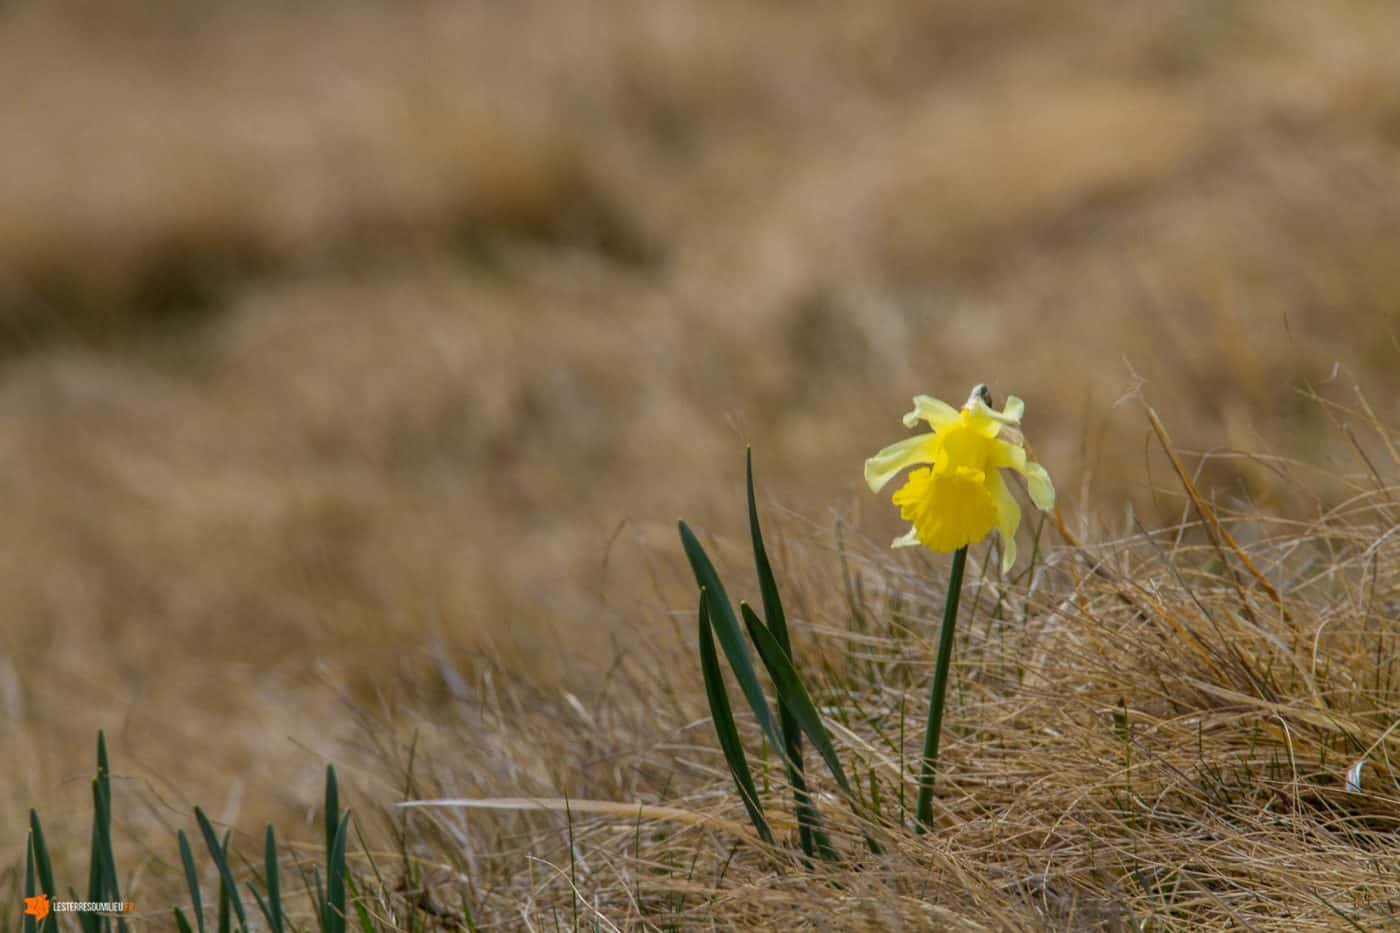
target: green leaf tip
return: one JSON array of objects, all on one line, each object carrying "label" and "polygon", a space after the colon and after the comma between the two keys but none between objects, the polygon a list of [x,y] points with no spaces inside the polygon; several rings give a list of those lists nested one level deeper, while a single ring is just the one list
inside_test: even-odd
[{"label": "green leaf tip", "polygon": [[740,688],[766,737],[774,748],[782,748],[780,736],[757,676],[748,645],[727,594],[718,574],[704,549],[687,524],[683,520],[679,526],[681,541],[699,588],[708,591],[708,617]]}]

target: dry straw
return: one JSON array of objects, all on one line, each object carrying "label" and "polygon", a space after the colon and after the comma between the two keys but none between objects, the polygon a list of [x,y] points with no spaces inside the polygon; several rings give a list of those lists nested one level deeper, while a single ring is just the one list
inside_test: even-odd
[{"label": "dry straw", "polygon": [[[639,641],[582,713],[498,679],[484,708],[529,710],[530,743],[626,763],[575,784],[582,800],[544,793],[500,800],[489,792],[529,773],[524,721],[503,713],[493,733],[500,755],[474,764],[466,784],[488,792],[449,802],[482,815],[454,825],[450,808],[406,836],[478,892],[477,915],[507,918],[575,909],[623,928],[945,928],[958,929],[1126,928],[1377,929],[1400,920],[1400,877],[1392,859],[1400,828],[1399,560],[1394,475],[1400,462],[1330,474],[1350,490],[1305,519],[1234,507],[1203,492],[1153,412],[1146,416],[1174,466],[1187,518],[1178,526],[1079,540],[1056,513],[1017,575],[1001,577],[994,549],[970,547],[936,784],[929,796],[929,833],[915,833],[922,736],[913,726],[929,684],[943,584],[936,563],[787,520],[770,571],[781,586],[793,668],[823,727],[802,726],[805,789],[815,817],[797,818],[793,757],[749,709],[736,708],[732,720],[772,844],[753,829],[729,759],[703,738],[713,706],[693,658],[662,639]],[[787,668],[770,681],[797,714]],[[1352,415],[1390,444],[1394,434],[1359,409]],[[825,854],[801,830],[819,827],[831,847]],[[704,612],[717,635],[719,609]]]}]

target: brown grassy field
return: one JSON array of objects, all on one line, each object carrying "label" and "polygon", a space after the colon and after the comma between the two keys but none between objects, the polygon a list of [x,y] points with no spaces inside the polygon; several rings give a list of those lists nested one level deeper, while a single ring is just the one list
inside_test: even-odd
[{"label": "brown grassy field", "polygon": [[[959,3],[590,2],[114,5],[66,0],[0,6],[0,741],[0,834],[19,855],[28,807],[38,807],[67,874],[85,872],[92,742],[104,728],[115,758],[119,860],[146,929],[163,929],[181,892],[173,836],[199,802],[253,852],[265,821],[290,840],[314,840],[323,765],[334,761],[385,873],[375,909],[389,928],[462,925],[461,889],[480,928],[1380,928],[1399,923],[1396,634],[1400,595],[1396,526],[1400,358],[1400,9],[1384,2]],[[563,797],[670,805],[745,825],[711,730],[693,650],[695,591],[675,536],[678,515],[702,531],[736,593],[754,601],[743,511],[744,446],[749,445],[803,668],[834,710],[886,855],[861,857],[854,825],[836,825],[846,863],[804,868],[787,837],[771,852],[726,829],[600,815],[396,810],[405,797]],[[917,751],[947,560],[887,550],[897,511],[863,486],[862,460],[903,433],[897,421],[917,392],[958,400],[977,382],[1026,398],[1028,439],[1057,482],[1063,529],[1040,528],[1036,569],[1002,582],[980,548],[960,634],[937,833],[919,838],[897,828]],[[1160,412],[1187,471],[1278,597],[1227,547],[1217,551],[1149,425],[1142,400]],[[1347,766],[1365,756],[1364,794],[1339,789]],[[0,889],[17,891],[23,863],[12,862]]]}]

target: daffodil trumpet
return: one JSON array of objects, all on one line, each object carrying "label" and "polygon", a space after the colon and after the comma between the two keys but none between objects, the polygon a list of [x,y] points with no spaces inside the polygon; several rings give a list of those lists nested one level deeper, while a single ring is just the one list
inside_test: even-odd
[{"label": "daffodil trumpet", "polygon": [[903,486],[891,498],[911,527],[891,543],[893,547],[917,546],[954,555],[945,604],[928,714],[915,820],[921,832],[931,826],[932,794],[956,616],[968,545],[980,542],[996,529],[1001,539],[1001,573],[1006,574],[1014,564],[1021,510],[1001,473],[1006,468],[1024,476],[1032,504],[1043,511],[1054,508],[1054,487],[1046,470],[1027,455],[1020,427],[1025,405],[1013,395],[1000,412],[994,408],[986,385],[977,385],[961,410],[930,396],[915,396],[914,409],[904,416],[905,427],[912,429],[922,420],[933,430],[890,444],[865,462],[865,479],[873,492],[879,492],[899,473],[910,468]]}]

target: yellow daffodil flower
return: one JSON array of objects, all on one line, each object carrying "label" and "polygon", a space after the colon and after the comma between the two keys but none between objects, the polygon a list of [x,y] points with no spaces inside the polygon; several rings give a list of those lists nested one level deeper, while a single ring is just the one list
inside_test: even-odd
[{"label": "yellow daffodil flower", "polygon": [[878,492],[905,467],[919,467],[908,474],[905,484],[893,494],[892,501],[912,524],[910,531],[893,542],[894,548],[921,544],[934,551],[951,552],[984,539],[995,527],[1002,537],[1002,573],[1008,572],[1016,557],[1015,535],[1020,523],[1020,507],[1010,493],[999,469],[1012,469],[1025,476],[1031,500],[1042,511],[1053,508],[1055,495],[1050,477],[1041,464],[1028,460],[1019,428],[1025,404],[1018,397],[1009,397],[1002,412],[991,407],[986,386],[977,386],[961,410],[928,395],[914,397],[915,409],[904,416],[905,427],[912,428],[922,419],[934,430],[889,445],[865,462],[865,479],[873,492]]}]

